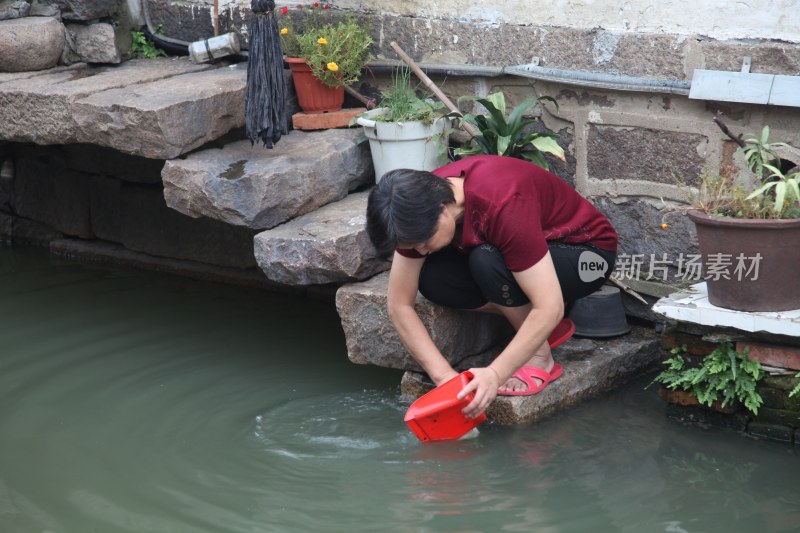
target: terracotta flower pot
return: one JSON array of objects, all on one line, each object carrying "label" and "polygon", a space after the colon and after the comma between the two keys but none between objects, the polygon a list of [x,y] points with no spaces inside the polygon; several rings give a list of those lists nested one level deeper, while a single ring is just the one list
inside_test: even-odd
[{"label": "terracotta flower pot", "polygon": [[800,261],[800,219],[766,220],[739,219],[709,215],[697,210],[692,210],[687,213],[696,226],[710,303],[719,307],[743,311],[780,311],[800,309],[800,285],[796,278],[796,269]]},{"label": "terracotta flower pot", "polygon": [[299,105],[304,113],[312,114],[336,111],[341,110],[344,100],[344,87],[332,88],[324,84],[315,77],[305,58],[285,58],[290,67]]}]

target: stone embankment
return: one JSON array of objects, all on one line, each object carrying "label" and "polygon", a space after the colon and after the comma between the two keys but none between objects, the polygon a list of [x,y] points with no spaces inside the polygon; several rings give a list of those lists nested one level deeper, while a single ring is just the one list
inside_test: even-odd
[{"label": "stone embankment", "polygon": [[[337,289],[336,304],[345,333],[348,355],[353,362],[406,370],[402,389],[410,396],[421,392],[427,384],[391,326],[386,313],[387,262],[378,259],[364,232],[366,196],[374,174],[367,144],[358,142],[358,130],[293,131],[270,150],[243,140],[245,64],[197,66],[182,58],[152,61],[129,61],[117,67],[78,65],[37,72],[0,74],[0,236],[10,241],[48,243],[54,253],[136,265],[230,281],[236,279],[277,289]],[[617,384],[626,377],[651,367],[660,356],[654,338],[639,330],[616,340],[571,340],[557,354],[567,373],[539,396],[498,400],[489,413],[499,423],[511,424],[536,420]],[[418,298],[417,309],[436,342],[458,368],[485,363],[513,333],[498,316],[452,311]]]}]

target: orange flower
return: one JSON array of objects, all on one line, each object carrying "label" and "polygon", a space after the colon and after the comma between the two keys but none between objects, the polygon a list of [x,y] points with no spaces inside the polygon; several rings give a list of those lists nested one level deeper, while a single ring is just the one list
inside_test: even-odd
[{"label": "orange flower", "polygon": [[664,230],[668,229],[669,225],[666,223],[662,223],[661,225],[661,229]]},{"label": "orange flower", "polygon": [[326,64],[327,68],[327,69],[333,72],[335,72],[339,70],[339,66],[334,62],[330,62]]}]

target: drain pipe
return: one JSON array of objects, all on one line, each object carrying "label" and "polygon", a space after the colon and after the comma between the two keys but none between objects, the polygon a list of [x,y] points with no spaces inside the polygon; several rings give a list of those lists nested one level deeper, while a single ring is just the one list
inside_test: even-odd
[{"label": "drain pipe", "polygon": [[649,92],[688,95],[692,82],[688,80],[660,79],[637,77],[599,72],[557,69],[540,67],[535,62],[531,64],[513,66],[504,68],[506,74],[521,76],[544,81],[550,81],[564,84],[603,89],[610,89],[624,91]]},{"label": "drain pipe", "polygon": [[[507,75],[512,75],[576,86],[624,91],[647,92],[688,95],[692,82],[688,80],[661,79],[638,77],[598,72],[547,68],[532,64],[499,67],[472,65],[429,64],[419,63],[419,67],[428,75],[447,76],[497,77]],[[389,73],[402,64],[398,61],[375,61],[367,65],[367,70],[378,73]]]},{"label": "drain pipe", "polygon": [[188,55],[189,42],[180,40],[157,34],[154,28],[150,17],[149,4],[148,0],[141,0],[143,14],[145,22],[145,33],[148,39],[152,41],[161,48],[175,55]]}]

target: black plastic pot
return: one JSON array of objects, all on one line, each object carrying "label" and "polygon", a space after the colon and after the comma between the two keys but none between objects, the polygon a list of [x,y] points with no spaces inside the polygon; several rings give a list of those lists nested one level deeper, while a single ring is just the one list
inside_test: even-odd
[{"label": "black plastic pot", "polygon": [[569,312],[569,317],[575,324],[575,336],[594,338],[602,338],[623,335],[629,332],[631,328],[627,321],[621,294],[619,288],[605,285],[593,293],[574,302]]}]

